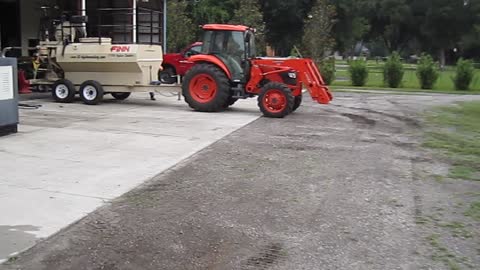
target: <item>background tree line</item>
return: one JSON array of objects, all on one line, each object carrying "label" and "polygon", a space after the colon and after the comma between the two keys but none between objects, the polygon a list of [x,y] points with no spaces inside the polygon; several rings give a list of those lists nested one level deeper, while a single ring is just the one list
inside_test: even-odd
[{"label": "background tree line", "polygon": [[374,56],[386,56],[397,50],[403,57],[424,52],[432,54],[443,64],[452,63],[460,57],[480,59],[480,0],[288,0],[169,0],[168,27],[168,43],[170,50],[177,51],[191,42],[198,39],[201,32],[199,26],[206,23],[236,23],[249,25],[258,29],[259,49],[264,50],[266,44],[270,44],[278,55],[287,56],[295,45],[302,54],[318,59],[337,51],[346,57],[359,54],[359,44],[367,46]]}]

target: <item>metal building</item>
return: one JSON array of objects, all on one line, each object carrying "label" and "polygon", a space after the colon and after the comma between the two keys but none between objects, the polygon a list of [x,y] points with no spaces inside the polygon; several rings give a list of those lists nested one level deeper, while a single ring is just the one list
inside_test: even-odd
[{"label": "metal building", "polygon": [[[0,49],[7,47],[15,47],[18,48],[9,52],[10,56],[18,57],[31,55],[34,50],[28,49],[35,47],[38,43],[42,26],[42,21],[46,21],[45,18],[66,13],[74,15],[84,15],[88,16],[87,32],[89,36],[96,36],[111,37],[114,42],[124,43],[140,41],[146,38],[151,38],[151,33],[145,33],[142,29],[142,22],[147,21],[158,29],[154,36],[154,42],[163,44],[165,52],[166,26],[166,0],[0,0]],[[145,9],[155,10],[154,15]],[[105,26],[98,30],[99,23]],[[123,28],[115,27],[121,24]],[[125,25],[133,26],[127,29]]]}]

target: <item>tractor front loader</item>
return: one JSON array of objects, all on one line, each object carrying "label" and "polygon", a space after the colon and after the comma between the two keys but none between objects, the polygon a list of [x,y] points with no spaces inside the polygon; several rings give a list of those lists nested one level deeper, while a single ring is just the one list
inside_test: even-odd
[{"label": "tractor front loader", "polygon": [[204,33],[202,54],[190,57],[189,60],[196,63],[185,76],[182,86],[182,93],[189,106],[198,111],[211,112],[221,111],[234,104],[238,100],[258,96],[258,105],[265,117],[282,118],[296,110],[301,105],[303,86],[307,89],[314,100],[322,104],[327,104],[332,100],[332,96],[318,69],[311,59],[287,58],[266,58],[256,57],[255,51],[254,30],[246,26],[236,25],[209,24],[203,26]]}]

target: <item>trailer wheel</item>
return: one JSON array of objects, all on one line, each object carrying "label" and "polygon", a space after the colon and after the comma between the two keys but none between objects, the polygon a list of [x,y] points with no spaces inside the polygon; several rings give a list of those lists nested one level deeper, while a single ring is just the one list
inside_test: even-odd
[{"label": "trailer wheel", "polygon": [[270,82],[263,87],[260,94],[258,98],[258,105],[264,116],[274,118],[282,118],[291,113],[293,109],[294,103],[294,97],[290,89],[284,84],[276,82]]},{"label": "trailer wheel", "polygon": [[76,92],[74,84],[70,81],[65,79],[60,79],[55,82],[52,86],[52,95],[53,97],[56,102],[65,103],[70,103],[74,101]]},{"label": "trailer wheel", "polygon": [[102,85],[98,82],[97,81],[89,80],[90,81],[85,81],[80,87],[80,96],[84,103],[88,105],[96,105],[100,103],[103,100],[104,92]]},{"label": "trailer wheel", "polygon": [[132,93],[128,92],[112,92],[111,95],[117,100],[123,100],[127,99],[130,95]]},{"label": "trailer wheel", "polygon": [[198,111],[207,112],[216,112],[224,110],[228,105],[230,94],[230,88],[229,81],[225,73],[215,66],[211,64],[197,64],[188,71],[182,85],[182,93],[186,101],[190,107]]},{"label": "trailer wheel", "polygon": [[300,106],[302,102],[302,94],[298,96],[295,96],[294,99],[294,103],[292,112],[297,110]]}]

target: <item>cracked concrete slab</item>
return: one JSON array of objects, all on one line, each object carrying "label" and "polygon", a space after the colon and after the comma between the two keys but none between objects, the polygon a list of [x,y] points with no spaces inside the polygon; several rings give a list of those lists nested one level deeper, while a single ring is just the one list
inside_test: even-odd
[{"label": "cracked concrete slab", "polygon": [[[109,98],[100,106],[87,106],[78,101],[71,104],[63,104],[53,103],[48,95],[36,95],[41,99],[26,100],[22,103],[43,105],[38,110],[20,109],[21,121],[18,134],[0,138],[0,237],[0,260],[31,246],[39,239],[49,236],[101,206],[230,133],[258,118],[260,114],[253,100],[241,101],[235,107],[223,113],[213,114],[194,112],[181,100],[159,96],[157,101],[146,100],[148,95],[135,94],[130,99],[120,102]],[[35,227],[35,230],[23,230],[13,228],[25,228]]]}]

